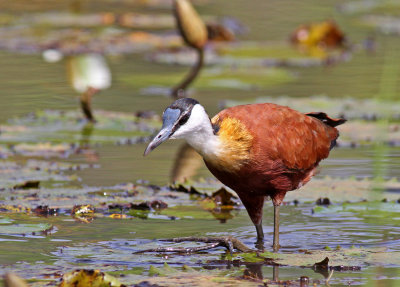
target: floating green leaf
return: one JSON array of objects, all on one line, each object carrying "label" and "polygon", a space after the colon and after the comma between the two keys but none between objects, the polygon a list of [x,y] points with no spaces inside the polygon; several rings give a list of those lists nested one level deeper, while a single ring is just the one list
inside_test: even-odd
[{"label": "floating green leaf", "polygon": [[50,224],[41,223],[37,224],[20,224],[4,225],[0,225],[0,234],[28,234],[36,232],[40,232],[45,231],[51,229],[52,225]]}]

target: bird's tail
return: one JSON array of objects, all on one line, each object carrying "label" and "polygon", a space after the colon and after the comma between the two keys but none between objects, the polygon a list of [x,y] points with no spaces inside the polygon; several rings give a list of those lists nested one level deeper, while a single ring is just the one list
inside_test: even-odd
[{"label": "bird's tail", "polygon": [[344,123],[348,120],[341,118],[334,119],[336,118],[330,118],[326,113],[320,112],[312,112],[305,115],[310,116],[318,119],[329,126],[334,127],[335,127]]}]

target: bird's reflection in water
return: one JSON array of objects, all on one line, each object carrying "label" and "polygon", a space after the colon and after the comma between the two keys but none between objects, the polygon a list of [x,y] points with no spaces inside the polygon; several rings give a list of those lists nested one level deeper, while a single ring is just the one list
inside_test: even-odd
[{"label": "bird's reflection in water", "polygon": [[86,161],[91,162],[98,162],[99,158],[99,156],[97,152],[90,147],[90,139],[92,135],[94,128],[94,124],[90,122],[83,126],[83,127],[81,131],[81,137],[79,143],[80,150],[79,148],[80,153],[84,155]]},{"label": "bird's reflection in water", "polygon": [[244,271],[244,272],[243,276],[246,278],[263,279],[263,274],[262,270],[263,264],[262,262],[260,263],[247,263],[245,264],[246,268]]},{"label": "bird's reflection in water", "polygon": [[[306,276],[302,276],[299,278],[295,278],[283,280],[279,280],[279,265],[272,265],[272,274],[265,274],[265,282],[263,272],[263,267],[265,266],[264,262],[260,262],[258,263],[245,263],[246,269],[244,270],[243,277],[250,279],[263,280],[267,287],[271,285],[276,286],[297,286],[304,287],[309,286],[310,278]],[[318,280],[313,282],[316,283],[317,281],[319,285],[320,282]],[[326,285],[329,286],[328,282],[326,282]],[[270,268],[264,270],[270,270]]]},{"label": "bird's reflection in water", "polygon": [[202,166],[203,162],[202,158],[191,146],[184,142],[180,147],[176,155],[173,167],[171,173],[171,182],[184,182],[191,179],[197,173],[198,169]]},{"label": "bird's reflection in water", "polygon": [[273,281],[275,281],[275,282],[279,280],[279,267],[278,265],[274,265],[273,268]]},{"label": "bird's reflection in water", "polygon": [[[250,278],[263,280],[264,278],[263,272],[264,262],[261,262],[257,263],[245,263],[246,268],[243,275],[246,278]],[[274,283],[279,282],[279,265],[273,265],[272,274],[266,274],[266,279],[270,278],[271,283]]]},{"label": "bird's reflection in water", "polygon": [[[203,164],[203,159],[191,146],[185,143],[180,146],[176,155],[173,167],[171,171],[171,181],[177,183],[181,182],[186,182],[198,173],[198,171]],[[238,200],[232,202],[232,194],[223,189],[221,189],[214,192],[211,197],[203,200],[213,201],[214,203],[211,208],[205,208],[221,223],[226,223],[228,220],[233,218],[237,215]],[[235,209],[236,213],[232,213]]]}]

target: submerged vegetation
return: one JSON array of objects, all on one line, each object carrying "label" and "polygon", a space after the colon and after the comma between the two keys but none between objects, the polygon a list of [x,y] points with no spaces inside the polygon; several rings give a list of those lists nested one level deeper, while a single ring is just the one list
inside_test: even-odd
[{"label": "submerged vegetation", "polygon": [[[234,1],[229,6],[223,1],[191,1],[206,25],[200,23],[200,44],[185,38],[185,27],[178,23],[182,34],[177,33],[170,0],[132,1],[78,1],[39,1],[35,7],[27,1],[0,3],[0,58],[2,62],[0,132],[0,243],[0,283],[19,282],[20,286],[188,286],[276,286],[339,285],[394,286],[399,283],[400,233],[400,108],[397,98],[400,54],[393,49],[399,45],[399,5],[393,1],[337,1],[337,6],[312,0],[304,2],[310,9],[285,1],[265,4]],[[263,250],[255,250],[253,227],[238,197],[207,173],[200,157],[188,147],[171,144],[161,148],[155,156],[144,161],[142,156],[145,145],[160,127],[162,109],[169,100],[170,92],[196,60],[196,52],[201,51],[203,70],[186,93],[204,102],[211,115],[220,109],[240,104],[270,102],[289,106],[302,112],[322,111],[334,117],[345,117],[349,122],[339,127],[341,135],[332,158],[322,165],[320,174],[299,190],[288,192],[282,207],[281,253],[269,253],[272,242],[266,241]],[[77,109],[78,93],[88,97],[91,88],[102,92],[93,97],[92,119]],[[264,230],[272,235],[273,208],[267,200],[264,210]],[[104,84],[88,82],[100,64],[106,70]],[[209,242],[203,238],[223,238],[224,244]],[[203,240],[188,241],[170,240],[179,237],[190,237]],[[213,36],[215,41],[205,40],[206,33]]]}]

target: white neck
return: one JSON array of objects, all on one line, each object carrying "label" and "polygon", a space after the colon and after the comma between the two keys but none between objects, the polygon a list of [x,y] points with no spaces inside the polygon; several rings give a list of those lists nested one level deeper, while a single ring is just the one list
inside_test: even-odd
[{"label": "white neck", "polygon": [[203,107],[199,104],[196,104],[193,108],[190,116],[186,124],[185,124],[178,129],[171,138],[175,138],[177,139],[181,138],[186,140],[196,151],[206,158],[211,157],[218,156],[220,148],[220,144],[218,136],[214,135],[213,129],[209,118]]}]

